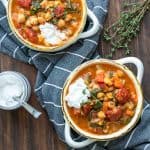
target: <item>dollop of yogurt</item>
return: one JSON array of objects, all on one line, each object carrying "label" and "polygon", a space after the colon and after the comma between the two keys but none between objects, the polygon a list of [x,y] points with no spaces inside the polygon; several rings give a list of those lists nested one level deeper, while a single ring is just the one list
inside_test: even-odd
[{"label": "dollop of yogurt", "polygon": [[68,106],[70,107],[79,108],[81,107],[81,103],[83,103],[87,102],[89,97],[90,97],[90,92],[87,87],[82,78],[77,79],[74,83],[73,83],[69,86],[68,93],[66,97],[65,96],[65,100],[68,102]]},{"label": "dollop of yogurt", "polygon": [[46,22],[45,24],[39,26],[41,33],[41,35],[45,38],[46,42],[50,43],[48,44],[52,44],[54,45],[58,44],[62,41],[66,39],[67,37],[65,33],[60,31],[61,30],[58,30],[56,26],[52,24]]},{"label": "dollop of yogurt", "polygon": [[0,75],[0,106],[6,107],[10,108],[8,107],[12,107],[18,104],[20,102],[13,99],[16,97],[21,97],[21,96],[23,92],[23,84],[19,81],[17,77],[11,74],[3,74],[5,75]]}]

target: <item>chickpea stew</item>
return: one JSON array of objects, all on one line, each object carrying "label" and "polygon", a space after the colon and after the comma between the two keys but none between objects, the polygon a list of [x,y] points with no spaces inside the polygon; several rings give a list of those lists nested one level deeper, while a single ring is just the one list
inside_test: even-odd
[{"label": "chickpea stew", "polygon": [[70,39],[78,32],[79,32],[79,27],[81,23],[82,17],[82,1],[80,0],[12,0],[11,11],[11,15],[12,21],[19,34],[22,38],[31,43],[34,44],[41,46],[48,47],[59,46],[64,44]]},{"label": "chickpea stew", "polygon": [[[136,91],[134,85],[132,81],[124,71],[117,67],[109,64],[93,64],[85,68],[78,73],[71,83],[67,90],[66,101],[67,109],[69,114],[73,121],[77,126],[83,130],[93,134],[99,135],[110,134],[115,132],[119,130],[128,124],[132,118],[134,116],[137,104],[137,96]],[[72,93],[73,97],[71,97],[72,103],[68,100],[71,92],[71,87],[75,93]],[[76,98],[81,98],[80,105],[75,105]],[[79,80],[84,82],[85,86],[81,85],[79,87]],[[76,97],[77,90],[81,89],[83,90],[77,93],[81,95]],[[72,88],[77,82],[77,89]],[[84,89],[80,87],[86,88]]]}]

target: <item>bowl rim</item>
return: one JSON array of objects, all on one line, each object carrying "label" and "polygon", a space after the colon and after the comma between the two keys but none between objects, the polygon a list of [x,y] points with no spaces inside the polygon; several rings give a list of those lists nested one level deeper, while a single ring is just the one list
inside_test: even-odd
[{"label": "bowl rim", "polygon": [[[132,71],[127,67],[114,60],[110,60],[101,58],[99,59],[91,60],[84,63],[75,68],[68,77],[65,83],[64,84],[63,89],[61,95],[61,103],[62,109],[66,123],[67,121],[68,123],[72,129],[73,129],[79,134],[87,138],[88,138],[99,141],[105,141],[115,139],[120,137],[124,135],[133,129],[139,120],[142,113],[143,103],[143,94],[141,86],[139,82],[136,78]],[[136,91],[136,92],[138,95],[138,103],[136,107],[136,111],[133,117],[129,123],[119,130],[110,134],[101,135],[93,134],[78,127],[71,118],[67,110],[66,103],[64,97],[67,89],[71,82],[79,71],[88,66],[93,64],[97,64],[104,63],[105,63],[113,65],[125,71],[125,72],[131,80],[132,79],[133,79],[133,83],[135,87]]]},{"label": "bowl rim", "polygon": [[7,17],[9,26],[11,30],[14,34],[17,39],[24,45],[33,50],[41,52],[55,52],[60,51],[66,48],[77,41],[80,34],[83,30],[86,23],[87,17],[87,5],[86,0],[81,0],[82,4],[82,19],[80,23],[79,27],[75,34],[70,38],[67,40],[62,44],[56,46],[46,47],[48,46],[43,46],[35,44],[34,44],[31,42],[23,38],[17,30],[12,20],[12,4],[13,0],[9,0],[8,2]]}]

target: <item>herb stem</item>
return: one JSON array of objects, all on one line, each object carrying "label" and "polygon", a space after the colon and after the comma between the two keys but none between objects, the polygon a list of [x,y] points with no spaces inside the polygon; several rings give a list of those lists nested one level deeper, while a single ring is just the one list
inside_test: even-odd
[{"label": "herb stem", "polygon": [[129,44],[132,40],[135,36],[136,37],[140,29],[140,25],[143,18],[146,13],[150,11],[150,0],[145,0],[145,1],[141,3],[141,2],[126,4],[125,5],[126,7],[130,6],[127,11],[125,11],[121,12],[120,17],[118,20],[104,30],[103,39],[107,42],[109,42],[111,47],[112,47],[111,50],[110,54],[107,55],[109,56],[113,56],[113,54],[115,51],[120,49],[120,48],[125,50],[126,55],[127,53],[128,55],[131,50],[129,48]]}]

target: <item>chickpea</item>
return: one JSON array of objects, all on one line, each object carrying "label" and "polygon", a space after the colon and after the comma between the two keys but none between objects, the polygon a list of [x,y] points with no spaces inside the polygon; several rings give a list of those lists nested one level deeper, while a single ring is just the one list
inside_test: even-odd
[{"label": "chickpea", "polygon": [[67,14],[65,20],[66,21],[68,22],[69,21],[72,19],[72,15],[71,14]]},{"label": "chickpea", "polygon": [[117,88],[121,88],[124,84],[120,78],[116,78],[114,81],[114,86]]},{"label": "chickpea", "polygon": [[69,5],[68,4],[67,2],[62,3],[64,4],[65,8]]},{"label": "chickpea", "polygon": [[40,42],[44,41],[44,37],[40,34],[36,35],[38,36],[38,41]]},{"label": "chickpea", "polygon": [[47,6],[48,2],[47,0],[43,0],[40,4],[41,7],[44,8]]},{"label": "chickpea", "polygon": [[109,100],[107,96],[105,96],[104,99],[104,101],[108,101]]},{"label": "chickpea", "polygon": [[25,24],[27,27],[31,27],[32,26],[30,20],[28,19]]},{"label": "chickpea", "polygon": [[76,21],[72,21],[71,25],[74,27],[77,27],[78,26],[78,22]]},{"label": "chickpea", "polygon": [[30,11],[28,10],[23,9],[25,8],[19,8],[18,12],[19,10],[19,13],[25,14],[23,15],[28,15],[29,16],[30,15]]},{"label": "chickpea", "polygon": [[55,7],[61,4],[61,2],[57,0],[57,1],[54,2],[54,5]]},{"label": "chickpea", "polygon": [[25,15],[20,13],[19,15],[18,13],[18,19],[17,17],[18,23],[24,23],[25,21]]},{"label": "chickpea", "polygon": [[109,131],[109,126],[107,124],[106,126],[103,130],[104,133],[108,133]]},{"label": "chickpea", "polygon": [[99,85],[95,83],[93,85],[93,89],[99,89]]},{"label": "chickpea", "polygon": [[100,126],[104,125],[104,120],[103,119],[98,122],[98,123]]},{"label": "chickpea", "polygon": [[99,92],[97,95],[97,98],[101,98],[105,95],[104,94],[103,92]]},{"label": "chickpea", "polygon": [[39,31],[39,27],[37,26],[32,26],[32,29],[35,31]]},{"label": "chickpea", "polygon": [[39,17],[43,17],[44,18],[45,17],[45,13],[43,12],[38,12],[37,15]]},{"label": "chickpea", "polygon": [[110,86],[113,84],[110,78],[106,77],[104,79],[104,83]]},{"label": "chickpea", "polygon": [[99,111],[97,114],[97,115],[100,119],[104,119],[106,117],[103,111]]},{"label": "chickpea", "polygon": [[19,11],[19,13],[24,13],[26,11],[22,8],[20,8]]},{"label": "chickpea", "polygon": [[105,72],[103,71],[105,70],[100,69],[99,68],[96,72],[96,75],[98,75]]},{"label": "chickpea", "polygon": [[29,10],[26,10],[24,13],[29,16],[31,14]]},{"label": "chickpea", "polygon": [[115,71],[117,72],[118,77],[123,77],[124,75],[123,71],[119,70]]},{"label": "chickpea", "polygon": [[61,18],[58,22],[58,24],[57,24],[59,28],[63,28],[65,25],[66,24],[64,20],[62,19]]},{"label": "chickpea", "polygon": [[50,46],[50,44],[45,40],[44,39],[44,43],[46,46]]},{"label": "chickpea", "polygon": [[134,111],[133,111],[129,109],[126,110],[126,115],[130,116],[131,118],[134,114]]},{"label": "chickpea", "polygon": [[108,106],[111,110],[112,109],[115,107],[115,103],[113,101],[109,101],[111,102],[108,102]]},{"label": "chickpea", "polygon": [[45,20],[48,21],[52,18],[52,17],[48,11],[45,15]]},{"label": "chickpea", "polygon": [[55,1],[49,1],[48,6],[49,7],[54,7],[55,3]]},{"label": "chickpea", "polygon": [[36,16],[32,16],[29,18],[32,25],[37,25],[38,23],[38,18]]},{"label": "chickpea", "polygon": [[46,23],[45,22],[45,21],[43,17],[38,17],[37,19],[40,24]]},{"label": "chickpea", "polygon": [[73,32],[72,29],[67,29],[66,32],[67,36],[72,36]]},{"label": "chickpea", "polygon": [[100,65],[96,65],[96,69],[98,70],[101,69],[102,71],[102,67]]},{"label": "chickpea", "polygon": [[110,92],[114,90],[114,87],[112,86],[108,88],[109,93]]},{"label": "chickpea", "polygon": [[133,92],[131,92],[131,98],[134,99],[136,98],[136,94]]},{"label": "chickpea", "polygon": [[113,97],[113,96],[112,92],[110,92],[106,94],[109,99],[112,99]]},{"label": "chickpea", "polygon": [[124,107],[129,109],[132,110],[133,110],[135,106],[133,102],[129,102],[125,104]]}]

